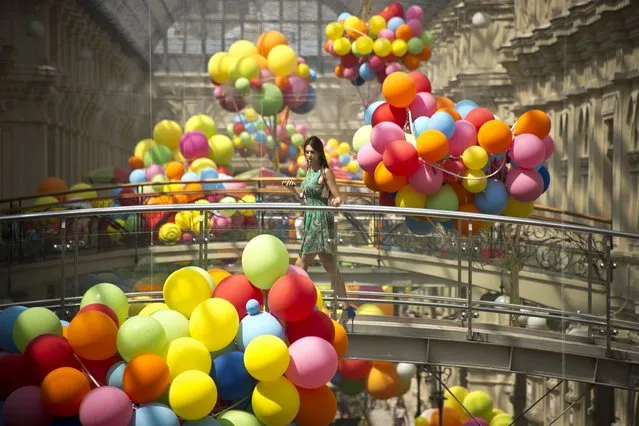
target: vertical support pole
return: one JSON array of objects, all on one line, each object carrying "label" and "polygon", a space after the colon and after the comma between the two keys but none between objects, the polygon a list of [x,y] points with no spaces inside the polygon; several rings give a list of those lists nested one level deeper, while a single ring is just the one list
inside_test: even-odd
[{"label": "vertical support pole", "polygon": [[61,256],[61,261],[60,272],[61,276],[60,283],[60,308],[63,313],[65,309],[65,286],[66,282],[65,271],[65,261],[66,263],[65,254],[67,246],[66,236],[67,238],[66,218],[63,218],[61,222],[61,234],[60,238]]},{"label": "vertical support pole", "polygon": [[468,221],[468,275],[467,300],[467,340],[473,340],[472,322],[473,318],[472,299],[472,276],[473,246],[473,225],[472,221]]},{"label": "vertical support pole", "polygon": [[200,268],[205,268],[204,261],[203,253],[204,247],[204,216],[205,212],[200,210],[199,215],[199,223],[198,254],[198,259]]},{"label": "vertical support pole", "polygon": [[606,353],[608,357],[611,352],[611,337],[612,333],[611,324],[611,290],[613,278],[613,262],[611,256],[612,244],[613,246],[612,236],[607,236],[605,248],[606,262]]}]

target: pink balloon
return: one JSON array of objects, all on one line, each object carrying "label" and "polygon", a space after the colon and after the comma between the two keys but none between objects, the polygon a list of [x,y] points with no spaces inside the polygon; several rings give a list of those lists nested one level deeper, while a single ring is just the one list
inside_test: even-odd
[{"label": "pink balloon", "polygon": [[437,102],[434,96],[429,93],[425,92],[419,92],[416,96],[412,103],[408,107],[414,120],[418,117],[425,116],[430,118],[437,110]]},{"label": "pink balloon", "polygon": [[540,138],[532,134],[522,134],[515,137],[509,152],[509,157],[514,160],[519,168],[526,169],[533,169],[543,161],[545,156],[545,144]]},{"label": "pink balloon", "polygon": [[372,70],[376,72],[381,71],[384,67],[384,63],[383,59],[378,56],[374,55],[369,58],[369,64]]},{"label": "pink balloon", "polygon": [[459,181],[459,177],[455,175],[463,175],[465,170],[465,166],[461,160],[452,158],[447,158],[442,164],[443,169],[450,173],[444,173],[444,181],[448,183],[455,182]]},{"label": "pink balloon", "polygon": [[358,153],[357,160],[359,164],[361,169],[366,171],[370,173],[374,173],[375,169],[384,156],[374,149],[371,143],[365,143],[360,149]]},{"label": "pink balloon", "polygon": [[331,343],[319,337],[313,336],[307,336],[295,341],[289,346],[290,362],[288,368],[285,374],[288,379],[297,386],[306,389],[314,389],[324,385],[331,380],[337,371],[338,361],[336,352]]},{"label": "pink balloon", "polygon": [[385,28],[378,33],[378,38],[385,38],[391,41],[392,41],[395,39],[395,35],[393,31],[389,29]]},{"label": "pink balloon", "polygon": [[353,80],[357,79],[358,75],[358,73],[355,68],[346,68],[344,69],[343,70],[343,77],[348,80]]},{"label": "pink balloon", "polygon": [[508,172],[505,182],[505,186],[509,194],[518,201],[523,202],[528,202],[536,200],[543,193],[543,179],[539,173],[533,169],[528,170],[519,168],[516,168]]},{"label": "pink balloon", "polygon": [[291,76],[288,78],[289,84],[283,92],[284,99],[287,106],[294,108],[302,104],[306,101],[308,93],[308,82],[305,80],[297,76]]},{"label": "pink balloon", "polygon": [[234,214],[231,218],[231,224],[233,228],[237,228],[241,227],[244,223],[245,219],[245,216],[241,214]]},{"label": "pink balloon", "polygon": [[302,268],[296,265],[289,265],[288,268],[287,273],[291,274],[302,275],[303,275],[309,278],[310,280],[310,277],[306,271]]},{"label": "pink balloon", "polygon": [[432,195],[439,191],[444,181],[444,173],[421,160],[420,163],[416,171],[411,174],[408,179],[408,182],[415,191],[427,195]]},{"label": "pink balloon", "polygon": [[372,146],[378,153],[382,154],[388,145],[395,140],[405,140],[405,134],[402,128],[401,128],[396,124],[392,122],[381,122],[374,127],[371,133],[371,142]]},{"label": "pink balloon", "polygon": [[162,166],[158,164],[153,164],[146,169],[146,177],[148,181],[152,180],[153,176],[160,174],[160,175],[164,174],[164,170]]},{"label": "pink balloon", "polygon": [[209,147],[208,140],[205,135],[197,131],[186,132],[181,138],[179,145],[180,151],[187,160],[193,160],[198,158],[207,157],[209,153]]},{"label": "pink balloon", "polygon": [[415,37],[420,37],[422,33],[423,29],[422,25],[421,20],[415,19],[408,19],[407,24],[411,30],[412,36]]},{"label": "pink balloon", "polygon": [[296,127],[296,131],[301,134],[304,135],[306,135],[308,128],[306,124],[297,124]]},{"label": "pink balloon", "polygon": [[80,405],[79,415],[80,421],[83,426],[128,426],[133,415],[133,406],[131,401],[124,391],[116,387],[110,386],[103,386],[92,390],[86,396]]},{"label": "pink balloon", "polygon": [[230,217],[223,215],[214,215],[212,219],[211,220],[211,227],[215,229],[216,231],[221,230],[226,230],[230,229],[232,224],[232,220]]},{"label": "pink balloon", "polygon": [[385,68],[385,71],[388,76],[389,75],[395,72],[398,72],[402,70],[402,66],[398,62],[394,62],[390,64]]},{"label": "pink balloon", "polygon": [[266,80],[273,78],[273,75],[270,70],[269,70],[265,68],[263,70],[262,68],[260,72],[262,80],[263,79]]},{"label": "pink balloon", "polygon": [[[405,16],[407,20],[416,20],[420,21],[423,19],[424,13],[423,9],[419,6],[417,5],[413,5],[409,7],[408,7],[405,12]],[[417,35],[413,34],[416,36],[420,36],[421,34]]]},{"label": "pink balloon", "polygon": [[41,400],[40,392],[40,388],[36,386],[25,386],[19,388],[10,394],[4,402],[1,413],[4,421],[2,425],[11,426],[37,426],[49,424],[51,417],[47,412]]},{"label": "pink balloon", "polygon": [[466,148],[477,144],[477,130],[473,124],[464,120],[459,120],[455,122],[455,128],[453,136],[449,140],[449,150],[451,156],[460,156]]},{"label": "pink balloon", "polygon": [[545,151],[544,161],[548,161],[553,154],[555,149],[555,143],[553,139],[550,135],[547,135],[543,140]]},{"label": "pink balloon", "polygon": [[244,182],[240,182],[228,181],[230,182],[226,182],[223,184],[225,189],[232,190],[237,190],[246,188],[246,183]]}]

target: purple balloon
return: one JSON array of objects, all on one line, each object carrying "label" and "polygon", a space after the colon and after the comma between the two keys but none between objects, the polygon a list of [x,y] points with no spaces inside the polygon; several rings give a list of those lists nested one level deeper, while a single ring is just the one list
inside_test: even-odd
[{"label": "purple balloon", "polygon": [[246,107],[246,103],[242,95],[235,88],[228,86],[218,86],[221,87],[221,95],[218,99],[220,106],[225,110],[231,112],[236,112],[240,111]]},{"label": "purple balloon", "polygon": [[42,403],[40,392],[40,388],[36,386],[24,386],[11,393],[4,402],[2,409],[3,424],[7,426],[32,425],[48,425],[51,418]]},{"label": "purple balloon", "polygon": [[286,105],[291,108],[298,107],[306,101],[308,93],[308,82],[305,80],[297,76],[292,76],[288,78],[289,84],[283,92],[284,97]]},{"label": "purple balloon", "polygon": [[522,134],[515,137],[508,156],[515,161],[518,167],[524,169],[534,169],[545,159],[545,144],[540,138],[532,134]]},{"label": "purple balloon", "polygon": [[423,29],[422,25],[421,20],[415,19],[408,19],[407,24],[411,30],[412,36],[415,37],[420,37],[422,33]]},{"label": "purple balloon", "polygon": [[413,121],[420,116],[431,117],[437,110],[437,102],[434,96],[429,93],[425,92],[419,92],[416,96],[412,103],[408,107],[411,113]]},{"label": "purple balloon", "polygon": [[410,175],[408,179],[408,182],[415,191],[427,195],[432,195],[438,192],[443,184],[444,176],[443,172],[420,160],[417,170]]},{"label": "purple balloon", "polygon": [[83,426],[128,426],[133,415],[133,406],[131,401],[124,391],[116,387],[110,386],[103,386],[92,390],[86,395],[81,404],[79,412],[79,417]]},{"label": "purple balloon", "polygon": [[198,158],[207,157],[209,153],[209,147],[208,140],[205,135],[197,131],[186,132],[181,138],[179,144],[180,152],[183,154],[184,158],[190,161],[194,160]]},{"label": "purple balloon", "polygon": [[536,200],[543,192],[544,186],[543,179],[539,172],[533,169],[528,170],[519,168],[516,168],[508,172],[505,182],[506,189],[511,196],[518,201],[523,202],[528,202]]},{"label": "purple balloon", "polygon": [[371,143],[367,143],[361,146],[357,156],[357,160],[362,170],[364,170],[370,173],[374,173],[376,167],[382,160],[382,154],[375,150]]},{"label": "purple balloon", "polygon": [[472,418],[465,420],[462,426],[488,426],[489,424],[487,421],[482,418],[479,418],[475,417],[476,421]]},{"label": "purple balloon", "polygon": [[454,123],[455,128],[453,136],[449,140],[449,150],[451,156],[459,156],[469,147],[477,144],[477,130],[473,124],[464,120],[459,120]]},{"label": "purple balloon", "polygon": [[413,5],[409,7],[408,7],[405,12],[405,16],[407,20],[416,20],[420,21],[423,19],[424,13],[423,9],[419,6],[417,5]]},{"label": "purple balloon", "polygon": [[386,121],[377,124],[373,129],[371,133],[371,142],[372,146],[378,153],[383,154],[387,146],[392,142],[396,140],[405,140],[405,134],[402,128],[401,128],[395,123]]}]

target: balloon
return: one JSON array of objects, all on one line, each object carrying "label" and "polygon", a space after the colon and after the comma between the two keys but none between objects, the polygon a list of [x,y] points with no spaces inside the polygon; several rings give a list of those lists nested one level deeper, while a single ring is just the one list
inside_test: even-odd
[{"label": "balloon", "polygon": [[396,193],[395,198],[395,204],[397,207],[408,208],[424,208],[426,204],[427,197],[421,193],[418,192],[409,185],[406,185]]},{"label": "balloon", "polygon": [[474,145],[470,146],[463,151],[461,158],[464,164],[468,169],[479,170],[484,168],[488,163],[488,155],[484,148],[480,146]]},{"label": "balloon", "polygon": [[370,173],[374,172],[376,167],[382,160],[382,154],[375,150],[371,143],[367,143],[362,146],[358,152],[357,157],[357,161],[360,167],[364,170]]},{"label": "balloon", "polygon": [[522,202],[517,200],[511,196],[509,196],[507,205],[503,212],[504,216],[520,217],[524,218],[530,215],[534,209],[534,201],[526,202]]},{"label": "balloon", "polygon": [[490,424],[492,426],[508,426],[512,424],[513,422],[513,417],[508,414],[504,413],[501,413],[496,415],[491,419]]},{"label": "balloon", "polygon": [[246,308],[246,303],[250,300],[257,300],[262,306],[264,298],[261,290],[252,285],[245,275],[241,274],[234,274],[221,281],[216,287],[213,293],[213,298],[220,298],[228,300],[235,308],[241,320],[247,315]]},{"label": "balloon", "polygon": [[114,284],[106,283],[101,283],[93,286],[83,295],[80,306],[81,308],[94,303],[100,303],[105,305],[112,309],[116,314],[120,325],[126,320],[129,308],[128,299],[122,290]]},{"label": "balloon", "polygon": [[73,319],[68,327],[67,338],[75,353],[84,358],[90,360],[105,360],[110,358],[117,353],[117,342],[118,328],[112,318],[100,311],[93,310],[91,311],[79,312]]},{"label": "balloon", "polygon": [[440,170],[433,167],[420,159],[418,168],[408,177],[408,184],[417,192],[426,195],[430,195],[435,193],[440,189],[444,179],[444,175]]},{"label": "balloon", "polygon": [[400,379],[397,374],[395,364],[384,362],[374,362],[367,379],[366,384],[366,388],[369,394],[376,399],[385,400],[392,398],[397,394],[400,388]]},{"label": "balloon", "polygon": [[554,152],[555,148],[555,143],[553,139],[550,135],[547,135],[543,140],[545,151],[544,161],[548,161]]},{"label": "balloon", "polygon": [[377,190],[388,192],[396,192],[406,185],[408,179],[404,176],[396,176],[391,173],[385,166],[383,162],[380,162],[377,166],[374,173],[374,179]]},{"label": "balloon", "polygon": [[164,330],[168,343],[169,343],[180,337],[185,337],[189,336],[189,320],[183,315],[176,311],[167,309],[165,310],[158,310],[149,316],[159,322]]},{"label": "balloon", "polygon": [[462,421],[461,417],[458,412],[450,408],[444,407],[442,415],[441,415],[439,409],[435,410],[431,416],[429,422],[430,425],[435,426],[439,426],[441,421],[442,426],[462,426]]},{"label": "balloon", "polygon": [[90,387],[87,376],[79,370],[69,367],[61,367],[48,374],[43,381],[40,390],[43,405],[50,414],[60,417],[72,416],[78,414],[83,398],[90,392]]},{"label": "balloon", "polygon": [[455,410],[459,414],[462,419],[466,418],[468,415],[460,404],[462,403],[469,392],[465,387],[461,386],[451,386],[444,394],[445,400],[443,406]]},{"label": "balloon", "polygon": [[286,331],[286,335],[289,343],[293,343],[303,337],[312,336],[320,337],[330,343],[332,343],[335,337],[335,328],[330,317],[324,313],[318,310],[315,310],[303,320],[291,322],[287,323]]},{"label": "balloon", "polygon": [[464,119],[474,125],[478,132],[485,122],[494,120],[494,116],[492,112],[487,109],[482,107],[478,107],[469,112]]},{"label": "balloon", "polygon": [[283,340],[275,336],[269,335],[262,335],[253,339],[246,348],[244,355],[244,363],[247,370],[251,376],[258,380],[267,381],[271,381],[276,379],[284,374],[289,366],[290,359],[289,350]]},{"label": "balloon", "polygon": [[540,167],[539,167],[538,171],[542,178],[543,182],[543,192],[546,192],[550,184],[550,175],[548,170],[546,166],[542,166]]},{"label": "balloon", "polygon": [[537,199],[542,194],[544,186],[543,180],[539,172],[533,169],[531,170],[526,170],[517,168],[510,171],[506,177],[505,186],[510,196],[521,202],[531,202]]},{"label": "balloon", "polygon": [[538,110],[526,111],[522,116],[521,115],[515,124],[514,129],[515,136],[527,133],[532,134],[543,140],[549,134],[551,127],[551,120],[545,112]]},{"label": "balloon", "polygon": [[172,341],[169,345],[166,357],[166,361],[171,379],[173,379],[182,372],[190,370],[194,370],[201,371],[208,374],[211,370],[211,357],[208,349],[203,343],[191,337],[181,337]]},{"label": "balloon", "polygon": [[288,251],[283,242],[276,237],[268,234],[262,234],[250,240],[245,247],[242,256],[242,266],[244,273],[251,283],[258,288],[266,290],[271,288],[277,279],[283,276],[288,269],[289,259]]},{"label": "balloon", "polygon": [[203,134],[208,138],[210,138],[216,134],[216,125],[214,120],[210,117],[204,114],[196,114],[189,118],[185,124],[185,132],[197,131]]},{"label": "balloon", "polygon": [[62,326],[58,317],[51,311],[42,307],[29,308],[19,313],[13,325],[13,340],[17,349],[23,353],[30,342],[37,337],[44,334],[54,334],[62,337]]},{"label": "balloon", "polygon": [[399,140],[404,140],[405,136],[403,129],[400,126],[393,122],[383,122],[374,126],[371,133],[371,145],[378,153],[383,154],[388,146],[394,141]]},{"label": "balloon", "polygon": [[411,379],[416,376],[417,368],[415,364],[409,363],[397,363],[396,369],[398,376],[403,380],[407,380]]},{"label": "balloon", "polygon": [[167,305],[172,309],[177,311],[189,318],[192,312],[199,303],[211,297],[214,285],[213,281],[209,274],[204,270],[198,267],[188,266],[180,269],[174,272],[166,279],[163,289],[163,295]]},{"label": "balloon", "polygon": [[41,399],[40,388],[36,386],[25,386],[16,390],[7,397],[2,408],[3,420],[5,426],[33,426],[48,425],[51,415],[47,412]]},{"label": "balloon", "polygon": [[[382,92],[385,99],[391,105],[400,108],[405,108],[409,106],[416,96],[416,88],[415,83],[411,77],[407,74],[402,72],[394,72],[386,77],[382,85]],[[394,47],[397,40],[393,42],[393,51],[400,50],[399,47]]]},{"label": "balloon", "polygon": [[453,117],[449,113],[445,111],[439,110],[433,114],[430,118],[430,128],[439,131],[444,134],[447,139],[451,139],[454,134],[455,130],[455,121]]},{"label": "balloon", "polygon": [[165,405],[158,403],[152,403],[138,407],[133,414],[131,422],[129,426],[179,426],[179,420],[174,411]]},{"label": "balloon", "polygon": [[346,354],[348,350],[348,336],[345,329],[341,324],[334,320],[332,320],[334,327],[335,332],[335,336],[332,345],[336,352],[338,359],[342,359]]},{"label": "balloon", "polygon": [[125,361],[129,361],[138,355],[146,353],[154,353],[163,357],[166,352],[168,344],[165,332],[161,324],[153,318],[136,316],[128,319],[122,325],[118,331],[117,338],[117,347],[120,354]]},{"label": "balloon", "polygon": [[410,216],[406,216],[405,221],[406,226],[413,234],[420,235],[426,235],[430,234],[433,230],[433,226],[430,221],[421,219],[416,219]]},{"label": "balloon", "polygon": [[216,420],[215,418],[208,416],[198,420],[187,421],[183,423],[183,426],[221,426],[221,423]]},{"label": "balloon", "polygon": [[313,283],[309,278],[301,275],[286,274],[277,280],[273,285],[268,295],[268,304],[270,312],[276,317],[281,320],[289,322],[302,320],[312,313],[317,301],[317,292]]},{"label": "balloon", "polygon": [[244,364],[244,353],[237,351],[232,351],[221,355],[214,360],[215,366],[214,370],[215,372],[213,377],[218,389],[219,395],[223,400],[235,402],[249,396],[252,392],[257,382],[249,373]]},{"label": "balloon", "polygon": [[244,350],[253,339],[258,336],[267,334],[277,336],[284,342],[285,338],[284,329],[277,319],[267,312],[260,311],[260,305],[256,300],[252,300],[247,303],[247,311],[249,315],[243,318],[240,323],[238,332],[235,341],[240,349]]},{"label": "balloon", "polygon": [[257,418],[266,425],[286,425],[293,421],[300,408],[300,399],[299,394],[295,386],[286,377],[280,377],[272,381],[262,381],[258,383],[252,395],[251,401],[253,410]]},{"label": "balloon", "polygon": [[153,141],[159,144],[164,145],[172,149],[177,149],[182,132],[182,129],[180,125],[174,121],[168,120],[162,120],[155,125],[153,132]]},{"label": "balloon", "polygon": [[170,382],[170,378],[169,367],[163,358],[156,354],[149,353],[139,355],[129,361],[125,368],[122,381],[124,390],[133,402],[140,404],[152,402],[162,396],[168,387]]},{"label": "balloon", "polygon": [[45,334],[34,338],[26,348],[24,356],[27,363],[38,383],[41,383],[44,378],[52,371],[62,367],[80,368],[79,364],[67,339],[60,336],[49,334]]},{"label": "balloon", "polygon": [[206,416],[212,411],[216,404],[218,395],[216,385],[212,378],[207,374],[203,372],[195,370],[189,370],[181,373],[172,381],[169,392],[169,396],[170,406],[178,416],[186,420],[197,420]]},{"label": "balloon", "polygon": [[133,407],[129,398],[122,390],[111,386],[104,386],[91,390],[85,397],[79,409],[79,415],[80,421],[83,426],[128,426],[133,415]]},{"label": "balloon", "polygon": [[[454,211],[458,210],[459,205],[459,201],[457,196],[454,191],[450,185],[445,184],[441,188],[435,195],[429,196],[426,208],[433,209]],[[433,220],[438,221],[447,221],[448,219],[433,218]]]},{"label": "balloon", "polygon": [[374,110],[372,117],[372,124],[374,128],[378,124],[386,121],[395,123],[399,126],[403,127],[407,119],[407,114],[405,109],[392,106],[388,103],[384,103]]},{"label": "balloon", "polygon": [[479,193],[485,189],[487,185],[487,181],[485,173],[481,170],[467,170],[463,175],[464,178],[462,182],[464,188],[468,191],[472,193]]},{"label": "balloon", "polygon": [[13,328],[16,320],[21,313],[27,310],[27,308],[23,306],[12,306],[1,311],[0,312],[0,348],[7,352],[14,353],[19,352],[19,351],[14,342],[13,337]]},{"label": "balloon", "polygon": [[106,383],[110,386],[116,387],[122,389],[123,389],[123,381],[124,371],[127,365],[125,361],[119,361],[111,366],[108,370],[106,374]]},{"label": "balloon", "polygon": [[229,345],[234,339],[239,327],[239,317],[235,308],[231,303],[223,299],[215,298],[205,300],[194,309],[190,319],[190,335],[205,344],[205,345],[210,352],[219,350]]},{"label": "balloon", "polygon": [[365,360],[348,359],[339,361],[339,372],[342,377],[348,380],[356,381],[365,378],[369,373],[372,367],[371,362]]},{"label": "balloon", "polygon": [[300,426],[327,426],[333,422],[337,411],[337,402],[333,392],[328,386],[324,385],[315,389],[298,389],[300,404],[299,410],[295,418],[296,423]]},{"label": "balloon", "polygon": [[337,369],[337,355],[331,343],[319,337],[311,336],[299,339],[289,346],[290,362],[286,371],[286,375],[296,386],[308,389],[316,388],[330,381]]},{"label": "balloon", "polygon": [[383,153],[383,161],[388,171],[397,176],[407,176],[413,173],[418,168],[419,164],[418,152],[412,144],[403,140],[396,140],[389,143]]},{"label": "balloon", "polygon": [[468,148],[477,144],[477,131],[472,123],[464,120],[459,120],[454,123],[455,128],[453,136],[450,138],[449,143],[450,154],[453,156],[459,156]]},{"label": "balloon", "polygon": [[493,406],[493,402],[491,397],[486,393],[482,391],[472,391],[466,395],[463,401],[463,404],[472,416],[477,417],[488,418],[492,412]]},{"label": "balloon", "polygon": [[420,157],[427,163],[434,163],[443,159],[449,153],[448,138],[439,130],[432,129],[426,131],[419,135],[416,142],[417,146],[417,151]]},{"label": "balloon", "polygon": [[508,194],[502,182],[496,179],[488,179],[486,188],[475,197],[475,204],[481,213],[487,214],[500,215],[504,210],[508,202]]},{"label": "balloon", "polygon": [[79,310],[77,315],[84,312],[91,311],[98,311],[103,313],[113,320],[114,324],[119,328],[119,321],[115,313],[111,308],[106,305],[99,303],[94,303],[85,306]]},{"label": "balloon", "polygon": [[534,169],[544,161],[546,148],[545,143],[538,137],[532,134],[526,133],[515,137],[512,143],[512,146],[509,152],[509,157],[517,163],[517,167],[524,169]]}]

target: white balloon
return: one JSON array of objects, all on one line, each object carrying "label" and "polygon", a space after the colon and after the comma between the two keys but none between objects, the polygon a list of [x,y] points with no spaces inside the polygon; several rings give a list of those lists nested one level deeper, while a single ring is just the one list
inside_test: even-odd
[{"label": "white balloon", "polygon": [[473,15],[472,20],[472,25],[477,28],[486,28],[491,23],[491,19],[490,16],[482,12],[477,12]]},{"label": "white balloon", "polygon": [[431,416],[437,411],[437,410],[433,408],[428,408],[430,409],[426,409],[419,417],[422,417],[430,421]]},{"label": "white balloon", "polygon": [[415,364],[409,363],[398,363],[396,369],[397,373],[400,378],[405,380],[408,379],[415,377],[417,372],[417,368]]}]

